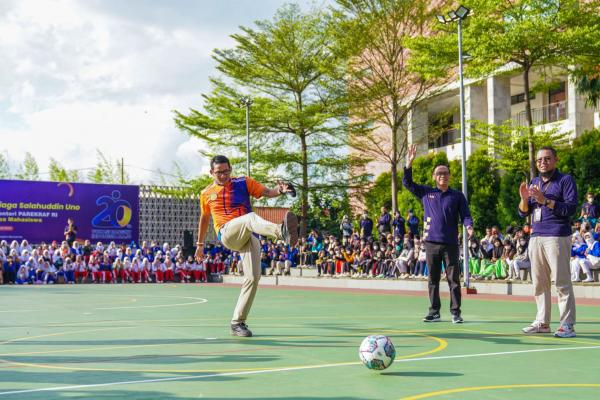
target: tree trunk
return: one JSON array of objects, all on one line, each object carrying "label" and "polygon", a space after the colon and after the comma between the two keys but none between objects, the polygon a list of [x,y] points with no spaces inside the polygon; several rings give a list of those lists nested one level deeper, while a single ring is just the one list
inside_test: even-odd
[{"label": "tree trunk", "polygon": [[530,92],[530,85],[529,78],[530,66],[525,66],[523,74],[524,84],[525,109],[525,113],[527,125],[528,155],[529,160],[530,180],[534,178],[537,174],[536,166],[535,161],[535,149],[533,139],[533,122],[531,105]]},{"label": "tree trunk", "polygon": [[394,127],[392,131],[392,145],[391,168],[391,197],[392,201],[391,214],[394,215],[398,208],[397,203],[398,182],[397,178],[398,158],[398,132],[399,128]]},{"label": "tree trunk", "polygon": [[397,203],[398,182],[397,181],[397,164],[392,162],[391,167],[391,183],[392,197],[392,201],[391,214],[394,215],[398,208]]}]

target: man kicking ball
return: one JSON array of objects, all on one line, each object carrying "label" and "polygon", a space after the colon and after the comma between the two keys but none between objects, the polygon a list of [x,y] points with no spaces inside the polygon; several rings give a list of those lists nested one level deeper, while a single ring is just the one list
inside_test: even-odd
[{"label": "man kicking ball", "polygon": [[252,334],[245,323],[253,302],[261,275],[261,265],[260,258],[261,246],[257,235],[265,236],[283,240],[291,246],[295,246],[298,240],[298,219],[292,212],[286,213],[282,224],[275,224],[265,220],[252,211],[250,196],[257,198],[265,197],[272,198],[288,193],[295,197],[296,193],[294,188],[290,183],[279,182],[277,187],[273,189],[268,188],[249,177],[231,177],[231,165],[227,157],[220,155],[212,158],[210,173],[215,180],[200,193],[201,216],[199,221],[197,249],[195,256],[199,263],[204,259],[203,246],[211,216],[219,239],[227,249],[239,252],[244,275],[244,280],[231,323],[231,335],[251,338]]}]

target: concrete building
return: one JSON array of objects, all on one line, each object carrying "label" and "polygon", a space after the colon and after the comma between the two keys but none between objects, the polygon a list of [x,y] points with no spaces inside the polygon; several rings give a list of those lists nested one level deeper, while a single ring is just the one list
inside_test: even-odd
[{"label": "concrete building", "polygon": [[[477,120],[491,124],[501,124],[511,119],[515,125],[526,126],[524,90],[522,74],[518,71],[508,69],[486,79],[465,81],[466,154],[468,158],[476,149],[478,145],[471,140],[472,131],[469,120]],[[460,131],[452,126],[459,123],[459,90],[458,83],[449,86],[447,90],[433,97],[416,109],[412,109],[407,128],[409,141],[419,144],[419,156],[430,152],[445,152],[450,160],[461,158]],[[570,132],[571,141],[586,131],[600,126],[600,120],[597,109],[586,107],[584,97],[576,93],[574,83],[566,76],[556,75],[553,80],[552,88],[535,94],[531,104],[535,130],[555,128],[561,132]],[[536,82],[539,76],[535,73],[531,73],[531,82]]]}]

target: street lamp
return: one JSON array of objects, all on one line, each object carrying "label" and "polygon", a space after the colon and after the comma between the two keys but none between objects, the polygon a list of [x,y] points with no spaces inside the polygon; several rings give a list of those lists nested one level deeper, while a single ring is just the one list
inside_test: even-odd
[{"label": "street lamp", "polygon": [[[462,170],[462,192],[467,199],[467,185],[466,162],[465,124],[465,118],[463,68],[462,33],[462,21],[469,15],[471,10],[464,6],[460,5],[455,11],[450,11],[447,16],[441,15],[437,15],[438,22],[445,24],[454,22],[458,22],[458,41],[459,63],[460,100],[460,127],[462,158],[461,162]],[[463,228],[463,266],[465,281],[465,285],[468,289],[470,283],[468,243],[467,232]]]},{"label": "street lamp", "polygon": [[246,152],[247,158],[246,162],[247,176],[250,177],[250,132],[249,119],[250,107],[254,101],[249,97],[244,96],[239,100],[240,106],[246,107]]}]

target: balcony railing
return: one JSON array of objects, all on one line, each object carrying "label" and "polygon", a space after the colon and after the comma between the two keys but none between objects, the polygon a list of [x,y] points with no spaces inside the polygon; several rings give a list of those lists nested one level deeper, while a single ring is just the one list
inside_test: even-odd
[{"label": "balcony railing", "polygon": [[[537,125],[555,122],[565,120],[568,114],[567,101],[552,103],[540,108],[532,109],[532,116],[533,124]],[[522,111],[513,117],[513,123],[517,126],[527,126],[526,117],[526,112]]]}]

